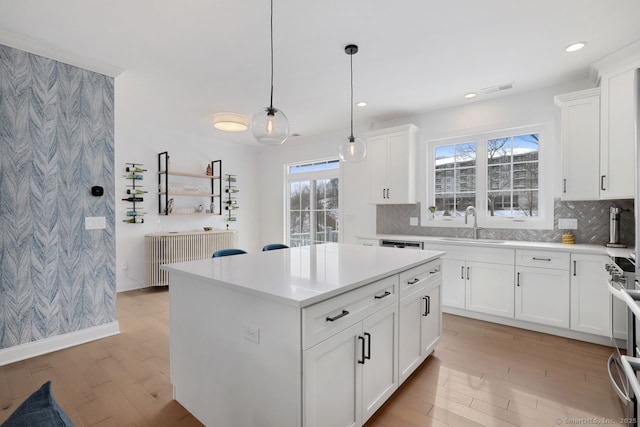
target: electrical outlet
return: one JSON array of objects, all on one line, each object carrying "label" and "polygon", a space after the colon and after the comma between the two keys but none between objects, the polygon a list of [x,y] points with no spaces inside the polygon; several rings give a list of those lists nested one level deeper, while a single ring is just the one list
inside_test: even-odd
[{"label": "electrical outlet", "polygon": [[418,217],[410,217],[410,226],[418,226]]},{"label": "electrical outlet", "polygon": [[257,344],[259,344],[260,340],[260,330],[261,329],[248,326],[247,325],[244,329],[244,338],[248,340]]},{"label": "electrical outlet", "polygon": [[559,219],[558,220],[558,229],[565,230],[574,230],[578,228],[577,218],[561,218]]}]

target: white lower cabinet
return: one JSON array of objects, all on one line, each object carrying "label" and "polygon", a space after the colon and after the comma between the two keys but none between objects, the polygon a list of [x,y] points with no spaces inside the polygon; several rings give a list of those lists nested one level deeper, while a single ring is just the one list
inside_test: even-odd
[{"label": "white lower cabinet", "polygon": [[611,296],[605,284],[608,278],[608,273],[605,269],[605,265],[611,260],[607,257],[602,255],[571,254],[571,274],[570,278],[571,288],[571,315],[570,326],[572,330],[590,333],[603,336],[609,336],[611,329]]},{"label": "white lower cabinet", "polygon": [[400,329],[399,368],[400,384],[402,384],[433,350],[440,339],[441,331],[440,284],[436,283],[430,286],[422,286],[400,300]]},{"label": "white lower cabinet", "polygon": [[465,308],[466,281],[465,277],[466,261],[458,259],[442,259],[442,302],[444,306],[453,307],[463,309]]},{"label": "white lower cabinet", "polygon": [[305,351],[303,368],[305,375],[304,400],[305,426],[358,426],[364,423],[398,387],[397,365],[398,321],[398,304],[392,304],[373,315]]},{"label": "white lower cabinet", "polygon": [[393,393],[404,379],[419,366],[433,350],[441,336],[440,286],[441,282],[441,270],[440,259],[387,278],[308,308],[303,312],[303,410],[304,418],[303,425],[309,427],[342,426],[362,426]]},{"label": "white lower cabinet", "polygon": [[569,273],[569,253],[557,252],[553,253],[541,251],[524,251],[516,250],[516,259],[518,263],[516,269],[515,310],[515,318],[522,320],[569,329],[569,312],[570,296]]},{"label": "white lower cabinet", "polygon": [[303,357],[304,386],[303,395],[303,401],[304,425],[311,427],[334,426],[356,426],[361,425],[362,400],[362,369],[358,362],[363,356],[358,341],[362,334],[362,323],[358,323],[305,351]]},{"label": "white lower cabinet", "polygon": [[514,313],[514,291],[513,287],[514,269],[513,264],[495,264],[480,262],[472,262],[468,261],[465,269],[466,279],[466,309],[483,313],[506,317],[513,317]]}]

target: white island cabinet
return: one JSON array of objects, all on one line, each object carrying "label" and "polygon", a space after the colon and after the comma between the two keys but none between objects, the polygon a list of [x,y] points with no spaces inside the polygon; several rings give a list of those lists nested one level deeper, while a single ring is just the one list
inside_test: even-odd
[{"label": "white island cabinet", "polygon": [[[440,257],[445,253],[437,251],[407,251],[399,249],[328,243],[315,246],[246,254],[163,266],[170,274],[170,372],[176,400],[207,426],[360,426],[376,411],[401,383],[433,350],[441,335],[440,292]],[[414,297],[417,304],[405,309],[399,298]]]}]

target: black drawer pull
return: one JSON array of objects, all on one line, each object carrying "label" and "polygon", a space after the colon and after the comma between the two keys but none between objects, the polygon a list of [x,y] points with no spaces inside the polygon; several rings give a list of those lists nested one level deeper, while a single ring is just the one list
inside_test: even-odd
[{"label": "black drawer pull", "polygon": [[604,191],[606,191],[606,188],[604,186],[604,180],[606,176],[607,175],[602,175],[601,178],[601,185],[600,189]]},{"label": "black drawer pull", "polygon": [[417,278],[415,278],[412,280],[407,281],[408,286],[409,285],[412,285],[417,283],[421,280]]},{"label": "black drawer pull", "polygon": [[365,362],[365,338],[361,336],[358,336],[358,339],[361,340],[361,349],[362,359],[359,359],[358,362],[360,364],[364,364]]},{"label": "black drawer pull", "polygon": [[540,258],[534,257],[531,259],[538,261],[545,261],[549,262],[552,260],[549,258]]},{"label": "black drawer pull", "polygon": [[343,309],[341,314],[339,314],[333,317],[326,317],[326,321],[330,321],[332,322],[337,320],[349,314],[349,311]]},{"label": "black drawer pull", "polygon": [[385,291],[383,295],[375,295],[374,298],[377,299],[382,299],[392,294],[388,291]]},{"label": "black drawer pull", "polygon": [[428,273],[432,274],[435,274],[440,272],[440,268],[438,267],[433,270]]}]

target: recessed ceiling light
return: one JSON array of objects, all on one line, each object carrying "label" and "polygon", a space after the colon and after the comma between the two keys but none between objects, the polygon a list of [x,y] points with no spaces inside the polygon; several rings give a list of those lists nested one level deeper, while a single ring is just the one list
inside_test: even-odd
[{"label": "recessed ceiling light", "polygon": [[465,93],[464,98],[469,99],[474,98],[478,95],[475,93],[471,92],[466,94]]},{"label": "recessed ceiling light", "polygon": [[356,107],[363,108],[367,106],[368,104],[368,103],[364,101],[361,101],[356,103]]},{"label": "recessed ceiling light", "polygon": [[568,52],[574,52],[579,50],[585,47],[587,43],[585,42],[576,42],[565,47],[565,51]]},{"label": "recessed ceiling light", "polygon": [[227,132],[240,132],[248,130],[247,120],[246,116],[240,114],[234,113],[218,113],[213,115],[214,127],[219,130]]}]

